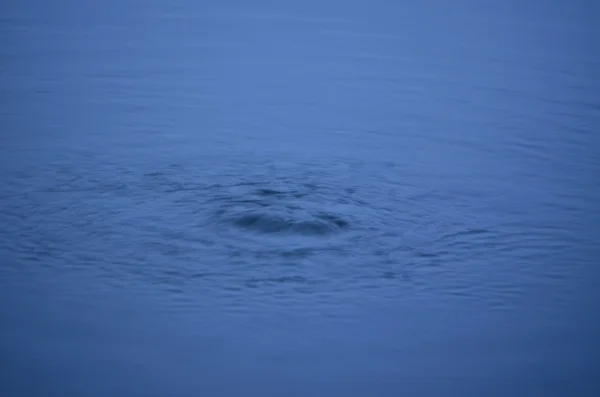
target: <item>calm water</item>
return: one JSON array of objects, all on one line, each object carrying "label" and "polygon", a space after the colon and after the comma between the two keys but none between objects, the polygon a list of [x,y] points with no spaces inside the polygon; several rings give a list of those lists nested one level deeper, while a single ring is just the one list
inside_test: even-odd
[{"label": "calm water", "polygon": [[600,396],[600,322],[594,318],[600,311],[600,47],[600,8],[594,1],[454,2],[431,1],[310,2],[157,1],[51,2],[10,0],[0,7],[0,394],[8,396]]}]

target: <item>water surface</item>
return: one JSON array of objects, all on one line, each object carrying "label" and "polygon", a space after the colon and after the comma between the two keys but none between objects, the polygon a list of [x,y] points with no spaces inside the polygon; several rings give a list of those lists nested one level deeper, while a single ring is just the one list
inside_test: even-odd
[{"label": "water surface", "polygon": [[395,2],[210,2],[133,0],[125,2],[5,2],[0,8],[0,383],[4,396],[233,396],[401,396],[593,396],[599,394],[598,371],[600,322],[593,319],[599,310],[600,176],[600,93],[599,8],[594,2]]}]

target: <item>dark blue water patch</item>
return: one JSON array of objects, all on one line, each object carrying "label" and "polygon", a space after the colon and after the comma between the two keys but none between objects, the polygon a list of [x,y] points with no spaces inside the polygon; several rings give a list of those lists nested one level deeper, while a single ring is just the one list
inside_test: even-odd
[{"label": "dark blue water patch", "polygon": [[327,198],[314,192],[312,187],[308,187],[301,183],[294,183],[290,181],[280,181],[275,187],[263,182],[259,188],[256,183],[248,184],[237,183],[233,185],[214,187],[210,193],[208,204],[213,207],[212,214],[218,224],[244,231],[259,234],[273,235],[324,236],[336,234],[349,229],[351,225],[350,220],[345,216],[333,210],[338,200],[336,196]]},{"label": "dark blue water patch", "polygon": [[295,248],[297,249],[282,250],[278,253],[284,258],[298,259],[305,258],[314,254],[316,250],[308,248]]},{"label": "dark blue water patch", "polygon": [[263,189],[258,189],[257,192],[258,195],[267,197],[274,196],[282,196],[286,193],[284,192],[273,189],[265,188],[261,188]]},{"label": "dark blue water patch", "polygon": [[309,194],[308,192],[294,191],[288,191],[290,192],[285,191],[266,188],[256,189],[256,195],[260,197],[267,197],[280,198],[291,197],[299,199],[308,196]]},{"label": "dark blue water patch", "polygon": [[308,219],[301,219],[295,218],[293,214],[286,216],[265,212],[249,211],[232,216],[229,221],[233,226],[259,233],[271,233],[294,234],[311,236],[326,235],[338,232],[348,227],[348,222],[332,214],[319,214]]},{"label": "dark blue water patch", "polygon": [[251,278],[245,281],[245,286],[252,288],[274,286],[281,284],[309,284],[313,285],[318,283],[316,281],[300,275],[283,275],[277,277]]},{"label": "dark blue water patch", "polygon": [[337,226],[338,228],[343,229],[349,227],[349,222],[337,215],[332,213],[320,213],[316,215],[316,217],[324,221],[330,222],[331,223]]}]

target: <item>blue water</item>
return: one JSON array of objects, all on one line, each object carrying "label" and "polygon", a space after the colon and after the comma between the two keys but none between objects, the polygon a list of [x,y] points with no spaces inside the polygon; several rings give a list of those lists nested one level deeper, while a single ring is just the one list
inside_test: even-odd
[{"label": "blue water", "polygon": [[8,1],[0,5],[0,392],[1,396],[600,396],[600,320],[600,133],[600,7],[593,1],[373,1],[285,2],[265,1]]}]

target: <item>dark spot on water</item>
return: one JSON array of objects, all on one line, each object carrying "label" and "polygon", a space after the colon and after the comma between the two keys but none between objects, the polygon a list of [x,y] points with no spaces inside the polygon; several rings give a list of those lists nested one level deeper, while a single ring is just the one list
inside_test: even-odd
[{"label": "dark spot on water", "polygon": [[262,188],[257,190],[257,194],[260,196],[267,196],[265,197],[282,195],[285,193],[283,192],[271,189],[266,188]]},{"label": "dark spot on water", "polygon": [[255,279],[254,281],[260,282],[271,283],[307,283],[310,281],[305,277],[297,275],[296,275],[294,276],[288,276],[274,277],[262,279]]},{"label": "dark spot on water", "polygon": [[444,242],[449,241],[460,240],[469,237],[471,238],[475,236],[480,235],[489,234],[491,230],[479,228],[473,228],[471,229],[463,230],[448,234],[440,236],[437,240],[437,242]]},{"label": "dark spot on water", "polygon": [[415,253],[416,256],[424,258],[433,258],[437,257],[437,254],[429,252],[426,252],[420,251]]},{"label": "dark spot on water", "polygon": [[247,182],[242,182],[234,184],[233,186],[256,186],[260,184],[259,182],[253,181],[245,181]]},{"label": "dark spot on water", "polygon": [[259,233],[271,234],[276,233],[294,234],[314,236],[315,235],[325,235],[334,233],[343,228],[347,227],[348,223],[340,218],[333,216],[328,217],[318,216],[308,219],[296,219],[292,216],[287,216],[256,212],[252,212],[239,215],[232,218],[231,222],[234,226]]},{"label": "dark spot on water", "polygon": [[349,223],[345,220],[338,216],[334,214],[326,213],[321,213],[317,215],[317,218],[334,224],[339,228],[345,228],[349,226]]},{"label": "dark spot on water", "polygon": [[291,284],[301,286],[313,285],[317,284],[317,280],[311,280],[303,276],[297,275],[291,275],[287,276],[272,277],[258,278],[251,278],[245,281],[244,285],[249,288],[269,287],[273,287],[284,284]]},{"label": "dark spot on water", "polygon": [[289,250],[281,252],[281,256],[285,258],[295,258],[293,259],[303,258],[308,256],[312,254],[313,250],[308,248],[299,248],[297,249]]},{"label": "dark spot on water", "polygon": [[241,255],[241,251],[239,250],[228,251],[228,256],[232,258],[240,257]]},{"label": "dark spot on water", "polygon": [[[263,234],[278,234],[316,236],[330,235],[341,231],[349,227],[349,222],[340,215],[326,211],[326,207],[316,208],[313,200],[299,200],[300,197],[311,196],[311,190],[317,187],[310,184],[302,185],[291,184],[290,186],[282,188],[278,187],[256,186],[249,190],[223,187],[221,192],[211,201],[216,202],[218,206],[213,212],[217,217],[219,223],[228,224],[242,230]],[[326,206],[326,202],[321,205]]]},{"label": "dark spot on water", "polygon": [[232,205],[233,204],[240,205],[245,205],[263,207],[267,207],[271,204],[258,200],[254,199],[239,199],[237,200],[231,200]]},{"label": "dark spot on water", "polygon": [[281,231],[287,227],[285,219],[280,218],[280,217],[257,213],[257,214],[252,213],[252,214],[241,215],[238,217],[233,219],[232,222],[235,226],[242,228],[251,229],[265,233],[269,233]]}]

